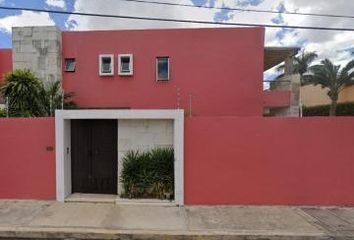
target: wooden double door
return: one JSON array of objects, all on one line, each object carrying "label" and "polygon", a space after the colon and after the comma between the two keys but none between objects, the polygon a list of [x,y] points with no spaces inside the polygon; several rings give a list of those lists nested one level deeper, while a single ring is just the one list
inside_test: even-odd
[{"label": "wooden double door", "polygon": [[117,174],[118,170],[117,155],[117,139],[118,135],[117,124],[117,120],[96,119],[94,120],[71,120],[71,152],[72,192],[75,193],[113,194],[117,194]]}]

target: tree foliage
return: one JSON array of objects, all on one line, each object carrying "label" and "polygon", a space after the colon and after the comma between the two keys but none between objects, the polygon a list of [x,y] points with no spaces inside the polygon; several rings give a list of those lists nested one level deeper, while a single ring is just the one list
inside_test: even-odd
[{"label": "tree foliage", "polygon": [[[293,60],[293,66],[292,73],[294,74],[298,74],[300,75],[301,83],[303,83],[303,78],[304,74],[308,72],[310,66],[318,56],[315,52],[304,52],[304,51],[299,55],[294,57]],[[284,71],[285,67],[285,65],[283,64],[279,66],[277,70],[280,71]]]},{"label": "tree foliage", "polygon": [[305,73],[307,73],[311,64],[318,56],[315,52],[302,52],[301,55],[295,57],[294,60],[294,70],[293,68],[294,73],[296,73],[300,74],[301,78]]},{"label": "tree foliage", "polygon": [[[330,109],[330,105],[317,105],[319,106],[303,107],[303,116],[307,117],[314,116],[329,116]],[[354,102],[347,102],[343,103],[338,103],[336,111],[336,116],[354,116]]]},{"label": "tree foliage", "polygon": [[40,81],[31,71],[27,70],[20,70],[18,69],[5,75],[5,84],[1,88],[1,93],[6,100],[8,101],[9,115],[15,117],[32,117],[39,116],[43,115],[44,111],[43,106],[40,101],[40,97],[41,93],[42,85]]},{"label": "tree foliage", "polygon": [[[61,109],[62,105],[63,95],[62,97],[60,82],[54,82],[45,87],[43,83],[28,69],[17,69],[11,72],[10,72],[5,75],[5,83],[0,89],[1,94],[7,102],[9,115],[11,117],[36,117],[53,116],[56,109]],[[73,108],[77,105],[70,99],[73,97],[73,93],[64,94],[64,108]]]},{"label": "tree foliage", "polygon": [[329,89],[328,90],[327,94],[331,100],[330,110],[329,115],[334,117],[336,114],[337,103],[339,94],[345,87],[354,84],[354,60],[351,61],[344,67],[342,69],[340,65],[335,65],[328,59],[326,59],[320,62],[322,63],[309,68],[309,74],[304,76],[304,83],[306,84],[319,85],[323,88]]},{"label": "tree foliage", "polygon": [[65,109],[72,109],[77,107],[76,102],[72,101],[72,97],[76,96],[75,95],[74,93],[70,92],[62,94],[61,85],[62,84],[58,81],[57,81],[50,84],[45,88],[41,88],[41,101],[43,104],[45,112],[45,116],[54,116],[54,113],[56,109],[61,109],[62,107]]}]

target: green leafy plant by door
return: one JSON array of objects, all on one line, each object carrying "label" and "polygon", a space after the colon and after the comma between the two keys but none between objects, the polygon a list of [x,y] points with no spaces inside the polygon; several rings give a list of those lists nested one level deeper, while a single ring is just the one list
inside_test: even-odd
[{"label": "green leafy plant by door", "polygon": [[173,148],[156,148],[149,151],[141,152],[132,150],[127,152],[122,159],[123,163],[123,167],[120,181],[123,183],[124,192],[121,197],[126,198],[140,198],[167,199],[172,200],[174,197],[174,152]]}]

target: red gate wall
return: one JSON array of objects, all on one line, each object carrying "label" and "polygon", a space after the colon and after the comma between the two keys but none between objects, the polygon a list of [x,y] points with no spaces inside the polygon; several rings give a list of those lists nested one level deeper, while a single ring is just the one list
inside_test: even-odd
[{"label": "red gate wall", "polygon": [[293,119],[289,118],[215,117],[186,118],[185,133],[185,203],[189,205],[198,204],[244,204],[267,205],[347,205],[354,206],[354,118],[313,118]]},{"label": "red gate wall", "polygon": [[55,141],[54,118],[13,118],[7,119],[0,119],[0,199],[55,199]]},{"label": "red gate wall", "polygon": [[[247,117],[194,117],[185,119],[185,205],[241,204],[260,205],[343,205],[354,206],[354,118],[306,118],[302,119]],[[55,152],[54,119],[50,118],[0,119],[0,199],[8,198],[17,199],[55,199]]]}]

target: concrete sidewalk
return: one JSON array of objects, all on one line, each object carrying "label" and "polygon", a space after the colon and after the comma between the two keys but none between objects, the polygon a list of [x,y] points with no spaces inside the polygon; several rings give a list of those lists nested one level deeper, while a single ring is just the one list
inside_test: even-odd
[{"label": "concrete sidewalk", "polygon": [[354,208],[270,207],[228,207],[224,206],[212,207],[168,207],[85,203],[61,203],[49,201],[0,201],[0,239],[42,239],[165,239],[263,239],[354,239]]}]

